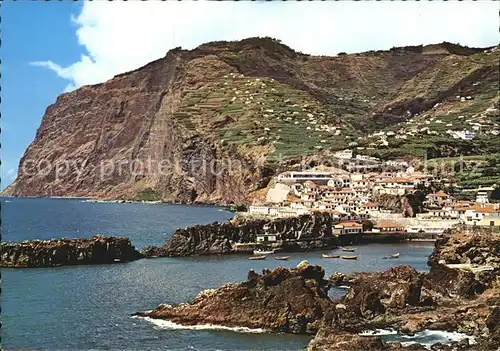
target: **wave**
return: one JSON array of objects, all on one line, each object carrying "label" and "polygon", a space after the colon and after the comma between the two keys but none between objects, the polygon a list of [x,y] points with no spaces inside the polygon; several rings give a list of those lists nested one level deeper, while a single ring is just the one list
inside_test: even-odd
[{"label": "wave", "polygon": [[139,318],[149,322],[153,324],[157,327],[163,329],[172,329],[195,330],[209,330],[230,331],[242,333],[266,333],[267,331],[263,329],[259,328],[237,327],[230,327],[210,324],[190,325],[183,325],[179,324],[166,320],[147,317],[143,317],[133,316],[133,318]]},{"label": "wave", "polygon": [[392,329],[377,329],[373,330],[367,330],[360,333],[358,334],[361,336],[377,336],[394,335],[398,334],[398,332]]},{"label": "wave", "polygon": [[410,335],[399,333],[395,330],[391,329],[377,329],[373,330],[368,330],[358,334],[362,336],[381,336],[384,341],[391,342],[401,342],[402,346],[407,346],[418,343],[427,348],[436,343],[449,344],[453,342],[458,342],[467,338],[469,339],[469,344],[472,345],[476,343],[475,338],[466,334],[461,333],[436,330],[426,330]]}]

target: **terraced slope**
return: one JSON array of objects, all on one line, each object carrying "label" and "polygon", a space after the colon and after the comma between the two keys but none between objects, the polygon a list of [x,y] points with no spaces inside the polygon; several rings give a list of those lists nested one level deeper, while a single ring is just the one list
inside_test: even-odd
[{"label": "terraced slope", "polygon": [[[21,160],[18,179],[6,192],[21,196],[87,196],[194,202],[245,202],[249,193],[266,186],[279,161],[357,146],[365,147],[364,152],[388,155],[406,153],[412,154],[432,151],[434,156],[452,156],[462,153],[480,153],[496,147],[499,138],[486,132],[467,145],[452,138],[444,129],[460,129],[478,121],[487,125],[489,133],[494,130],[499,115],[485,111],[499,102],[492,84],[498,81],[498,51],[466,48],[449,44],[401,48],[358,54],[316,57],[297,52],[271,38],[251,38],[240,41],[207,43],[189,52],[176,47],[165,56],[139,69],[119,75],[102,84],[87,86],[61,96],[46,111],[35,139]],[[395,137],[398,133],[402,135],[421,125],[430,126],[433,133],[417,133],[404,139]],[[396,135],[386,138],[387,145],[380,146],[380,132],[392,131]],[[458,96],[473,96],[471,100],[461,101]]]}]

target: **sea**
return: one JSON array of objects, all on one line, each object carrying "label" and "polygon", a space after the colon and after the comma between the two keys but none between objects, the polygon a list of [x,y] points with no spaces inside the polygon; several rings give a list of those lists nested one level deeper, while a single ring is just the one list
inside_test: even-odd
[{"label": "sea", "polygon": [[[404,243],[400,244],[373,244],[357,246],[358,260],[321,259],[321,252],[292,253],[289,261],[264,260],[252,261],[245,255],[212,256],[145,259],[123,264],[21,269],[2,268],[1,311],[1,345],[3,349],[75,350],[300,350],[307,347],[310,336],[271,333],[260,330],[218,328],[213,326],[185,327],[166,322],[131,317],[134,312],[155,309],[160,303],[174,304],[187,302],[203,290],[218,287],[225,283],[245,281],[249,270],[259,271],[280,266],[293,267],[303,260],[323,266],[327,273],[384,270],[396,264],[408,264],[421,271],[427,271],[426,261],[433,248],[433,243]],[[1,198],[2,241],[17,241],[65,237],[70,238],[88,237],[97,234],[129,237],[136,248],[141,249],[149,245],[162,245],[176,229],[193,225],[227,221],[234,214],[219,207],[176,205],[171,204],[111,203],[94,203],[79,199]],[[418,341],[444,342],[457,336],[423,333]],[[334,288],[330,292],[332,297],[342,296],[346,290]],[[381,257],[400,252],[400,259],[385,260]],[[392,340],[397,340],[392,332],[382,333]]]}]

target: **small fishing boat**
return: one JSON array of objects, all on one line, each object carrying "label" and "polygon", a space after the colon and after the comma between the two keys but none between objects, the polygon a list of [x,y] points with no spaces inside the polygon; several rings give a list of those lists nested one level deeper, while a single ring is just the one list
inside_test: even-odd
[{"label": "small fishing boat", "polygon": [[322,254],[322,258],[339,258],[340,256],[341,255],[333,254]]},{"label": "small fishing boat", "polygon": [[274,253],[276,251],[274,250],[254,250],[253,253],[255,255],[269,255]]},{"label": "small fishing boat", "polygon": [[388,257],[392,259],[399,258],[400,254],[399,253],[395,253],[397,254],[394,254]]},{"label": "small fishing boat", "polygon": [[289,259],[290,258],[289,254],[288,256],[275,256],[274,258],[277,260],[283,260],[285,261]]},{"label": "small fishing boat", "polygon": [[342,259],[351,260],[357,260],[358,258],[358,256],[356,255],[352,256],[342,256]]},{"label": "small fishing boat", "polygon": [[258,256],[252,256],[247,259],[251,260],[264,260],[266,259],[266,255],[260,255]]},{"label": "small fishing boat", "polygon": [[345,252],[353,252],[357,249],[355,248],[343,248],[341,249]]}]

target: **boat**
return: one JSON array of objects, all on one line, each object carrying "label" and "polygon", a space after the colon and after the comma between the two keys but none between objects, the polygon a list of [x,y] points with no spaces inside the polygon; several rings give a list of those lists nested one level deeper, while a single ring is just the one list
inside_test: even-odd
[{"label": "boat", "polygon": [[263,250],[254,250],[253,253],[255,255],[269,255],[274,253],[276,251],[274,250],[267,250],[269,251]]},{"label": "boat", "polygon": [[356,255],[352,256],[342,256],[342,259],[353,260],[357,260],[358,258],[358,256]]},{"label": "boat", "polygon": [[400,254],[399,253],[395,253],[397,254],[394,254],[388,257],[392,259],[399,258]]},{"label": "boat", "polygon": [[290,257],[290,255],[286,256],[275,256],[274,258],[277,260],[285,260],[285,261],[289,259]]},{"label": "boat", "polygon": [[322,254],[322,258],[339,258],[340,256],[341,255],[333,254]]},{"label": "boat", "polygon": [[256,256],[252,256],[247,259],[251,260],[262,260],[266,259],[267,256],[265,255],[260,255]]},{"label": "boat", "polygon": [[357,249],[355,248],[343,248],[341,249],[345,252],[353,252]]}]

